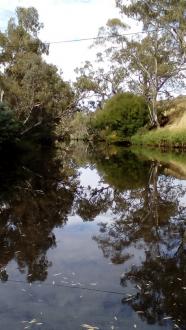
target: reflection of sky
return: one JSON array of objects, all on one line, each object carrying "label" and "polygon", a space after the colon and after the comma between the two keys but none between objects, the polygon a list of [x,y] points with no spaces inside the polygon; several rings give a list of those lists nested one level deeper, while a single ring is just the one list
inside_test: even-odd
[{"label": "reflection of sky", "polygon": [[181,206],[185,207],[186,205],[186,180],[182,180],[176,179],[174,180],[175,184],[175,185],[180,186],[184,189],[185,189],[185,192],[183,196],[179,199],[180,203],[180,207]]},{"label": "reflection of sky", "polygon": [[88,188],[86,187],[90,186],[92,190],[93,189],[97,188],[101,179],[96,169],[91,169],[87,167],[88,168],[81,168],[79,169],[80,177],[80,183],[83,187]]}]

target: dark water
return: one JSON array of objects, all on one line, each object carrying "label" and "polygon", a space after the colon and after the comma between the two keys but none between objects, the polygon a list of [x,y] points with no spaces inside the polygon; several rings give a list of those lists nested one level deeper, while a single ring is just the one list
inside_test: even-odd
[{"label": "dark water", "polygon": [[145,150],[131,150],[112,148],[101,146],[97,149],[78,144],[73,146],[61,146],[55,151],[44,150],[37,151],[33,154],[9,159],[3,157],[0,164],[0,329],[12,330],[21,329],[69,330],[82,329],[163,329],[186,329],[186,172],[186,155],[158,154]]}]

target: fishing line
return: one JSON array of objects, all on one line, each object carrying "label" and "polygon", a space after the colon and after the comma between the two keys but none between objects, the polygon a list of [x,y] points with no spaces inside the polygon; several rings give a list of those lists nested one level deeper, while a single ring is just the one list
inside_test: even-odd
[{"label": "fishing line", "polygon": [[[76,289],[89,291],[93,292],[102,293],[112,294],[125,296],[125,292],[124,292],[105,290],[93,288],[88,287],[84,286],[73,285],[73,286],[69,284],[53,283],[52,284],[48,283],[40,283],[38,284],[30,282],[31,283],[20,280],[10,280],[12,279],[8,280],[5,283],[9,282],[14,283],[30,285],[30,288],[32,285],[39,286],[56,287],[63,288]],[[126,298],[129,298],[133,295],[127,295]]]}]

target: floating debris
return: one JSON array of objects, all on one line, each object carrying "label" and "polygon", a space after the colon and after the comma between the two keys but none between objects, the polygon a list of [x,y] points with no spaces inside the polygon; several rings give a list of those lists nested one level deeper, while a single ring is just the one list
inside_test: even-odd
[{"label": "floating debris", "polygon": [[115,315],[114,319],[116,322],[118,320],[116,316]]},{"label": "floating debris", "polygon": [[81,327],[91,330],[99,330],[99,328],[95,326],[93,326],[86,324],[82,324]]},{"label": "floating debris", "polygon": [[90,283],[91,286],[96,286],[98,284],[96,283]]},{"label": "floating debris", "polygon": [[57,276],[63,275],[62,274],[62,273],[59,273],[52,275],[56,277]]},{"label": "floating debris", "polygon": [[130,297],[125,298],[121,301],[124,302],[128,302],[132,300],[134,298],[132,296]]},{"label": "floating debris", "polygon": [[38,321],[35,319],[33,319],[29,322],[27,323],[31,324],[36,323]]},{"label": "floating debris", "polygon": [[168,317],[164,317],[163,320],[168,320],[173,318],[170,316],[166,316]]}]

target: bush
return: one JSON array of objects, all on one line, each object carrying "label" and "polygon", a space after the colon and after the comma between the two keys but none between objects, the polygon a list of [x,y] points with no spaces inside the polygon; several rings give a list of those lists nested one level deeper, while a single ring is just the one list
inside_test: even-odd
[{"label": "bush", "polygon": [[131,93],[122,93],[114,96],[109,100],[105,104],[104,108],[100,110],[100,109],[96,112],[94,117],[93,124],[94,128],[98,131],[104,131],[104,136],[111,136],[113,132],[122,139],[131,136],[137,132],[139,128],[143,127],[148,121],[148,108],[146,103],[143,97],[135,95]]}]

